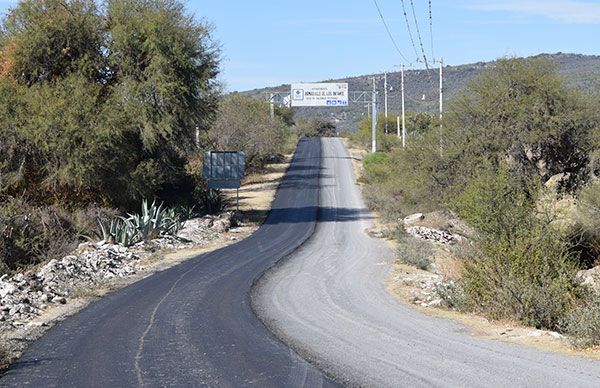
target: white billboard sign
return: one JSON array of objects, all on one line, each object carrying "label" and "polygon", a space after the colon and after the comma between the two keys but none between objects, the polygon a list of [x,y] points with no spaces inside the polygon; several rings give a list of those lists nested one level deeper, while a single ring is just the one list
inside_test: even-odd
[{"label": "white billboard sign", "polygon": [[348,106],[348,83],[299,83],[291,85],[291,97],[292,107],[310,106],[317,107]]}]

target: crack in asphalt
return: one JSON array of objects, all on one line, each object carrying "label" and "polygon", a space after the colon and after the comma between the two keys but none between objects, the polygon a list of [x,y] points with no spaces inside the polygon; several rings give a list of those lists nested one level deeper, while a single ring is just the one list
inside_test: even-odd
[{"label": "crack in asphalt", "polygon": [[139,386],[144,386],[144,383],[141,369],[139,363],[144,349],[145,339],[148,334],[154,325],[156,314],[158,310],[162,304],[173,292],[181,280],[189,273],[197,269],[203,262],[200,262],[179,276],[168,291],[159,301],[154,308],[152,312],[147,326],[143,333],[140,337],[138,341],[138,346],[136,354],[134,358],[134,367],[136,374]]}]

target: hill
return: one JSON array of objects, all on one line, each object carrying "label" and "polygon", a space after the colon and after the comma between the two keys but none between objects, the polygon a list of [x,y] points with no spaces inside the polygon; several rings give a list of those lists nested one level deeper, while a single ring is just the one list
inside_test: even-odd
[{"label": "hill", "polygon": [[[556,64],[558,72],[563,76],[569,86],[589,91],[600,91],[600,56],[557,53],[555,54],[541,54],[537,57],[546,58]],[[424,70],[405,70],[405,103],[406,111],[438,113],[439,103],[439,69]],[[317,117],[324,118],[335,121],[339,129],[354,131],[358,122],[369,112],[366,102],[370,99],[370,94],[366,94],[359,102],[351,102],[348,107],[325,108],[294,108],[296,117]],[[444,103],[447,104],[466,84],[470,79],[483,69],[494,65],[494,61],[444,67]],[[376,83],[380,96],[380,101],[383,101],[383,74],[372,74],[361,76],[329,80],[323,82],[348,82],[350,91],[372,91],[372,77],[376,76]],[[400,71],[388,73],[388,87],[392,89],[388,94],[388,111],[390,115],[396,115],[401,109],[400,85],[401,81]],[[290,84],[285,84],[281,86],[250,90],[242,93],[257,98],[266,99],[269,93],[290,92]],[[379,109],[383,112],[383,103]]]}]

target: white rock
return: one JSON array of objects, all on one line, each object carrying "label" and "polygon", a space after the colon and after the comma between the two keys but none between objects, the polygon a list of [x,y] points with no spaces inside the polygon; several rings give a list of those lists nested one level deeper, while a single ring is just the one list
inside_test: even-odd
[{"label": "white rock", "polygon": [[17,287],[14,284],[10,283],[5,283],[1,290],[0,291],[0,296],[1,298],[5,298],[7,295],[11,295],[15,292],[17,291]]},{"label": "white rock", "polygon": [[409,225],[424,219],[424,215],[421,213],[415,213],[404,218],[403,221],[405,225]]}]

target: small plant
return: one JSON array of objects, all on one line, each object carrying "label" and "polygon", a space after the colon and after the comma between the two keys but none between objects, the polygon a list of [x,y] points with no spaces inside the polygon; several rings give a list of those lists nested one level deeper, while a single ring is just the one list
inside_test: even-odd
[{"label": "small plant", "polygon": [[209,214],[213,214],[218,212],[223,209],[222,199],[220,190],[216,189],[208,189],[203,193],[202,198],[205,213]]},{"label": "small plant", "polygon": [[451,281],[446,283],[440,283],[436,284],[435,289],[438,296],[440,297],[447,307],[456,309],[460,311],[463,310],[466,304],[466,296],[460,284]]}]

